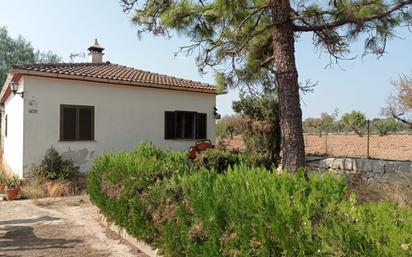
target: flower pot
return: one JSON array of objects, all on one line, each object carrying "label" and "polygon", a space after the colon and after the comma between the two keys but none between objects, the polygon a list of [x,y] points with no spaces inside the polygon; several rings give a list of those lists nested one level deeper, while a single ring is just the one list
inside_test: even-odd
[{"label": "flower pot", "polygon": [[8,201],[15,200],[19,192],[19,188],[10,188],[12,189],[5,188],[4,190],[7,202]]}]

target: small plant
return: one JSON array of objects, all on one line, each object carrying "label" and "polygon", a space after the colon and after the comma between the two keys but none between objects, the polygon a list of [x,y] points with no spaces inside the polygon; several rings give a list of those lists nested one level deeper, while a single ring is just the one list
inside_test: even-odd
[{"label": "small plant", "polygon": [[5,187],[5,189],[15,189],[19,188],[22,184],[22,182],[18,177],[14,176],[10,178],[7,178],[3,179]]},{"label": "small plant", "polygon": [[20,190],[20,186],[22,185],[22,181],[17,177],[13,176],[13,177],[5,179],[5,185],[4,189],[5,195],[7,201],[15,200],[16,199],[18,195]]},{"label": "small plant", "polygon": [[53,148],[50,148],[47,152],[39,167],[33,170],[33,174],[35,178],[40,179],[44,179],[57,180],[55,179],[64,180],[73,177],[79,173],[79,167],[74,164],[73,160],[67,159],[63,159],[61,155]]}]

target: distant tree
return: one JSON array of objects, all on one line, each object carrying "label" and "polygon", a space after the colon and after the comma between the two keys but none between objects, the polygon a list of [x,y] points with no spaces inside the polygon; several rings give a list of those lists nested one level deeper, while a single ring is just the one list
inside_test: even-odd
[{"label": "distant tree", "polygon": [[389,119],[374,119],[373,121],[373,125],[376,129],[380,136],[383,136],[388,134],[391,132],[396,132],[405,129],[405,128],[401,123],[396,120],[392,118],[387,118]]},{"label": "distant tree", "polygon": [[336,109],[335,109],[334,113],[330,114],[323,112],[320,114],[320,118],[307,118],[307,119],[303,121],[303,128],[307,130],[309,130],[312,128],[319,132],[320,137],[321,136],[323,131],[324,132],[330,132],[335,129],[335,120],[340,110]]},{"label": "distant tree", "polygon": [[21,36],[19,36],[15,39],[11,38],[8,34],[8,30],[4,27],[0,27],[0,90],[3,86],[8,74],[12,66],[12,65],[20,63],[54,63],[61,62],[62,58],[55,54],[50,51],[48,52],[40,52],[39,50],[35,51],[30,42],[26,40]]},{"label": "distant tree", "polygon": [[196,60],[201,72],[206,67],[212,67],[220,76],[219,81],[235,86],[240,84],[253,85],[269,85],[277,89],[282,137],[282,165],[293,172],[305,164],[303,131],[297,67],[295,61],[295,42],[301,33],[309,32],[313,34],[313,41],[316,46],[327,51],[336,60],[348,53],[350,44],[362,35],[366,33],[365,53],[371,52],[380,55],[384,53],[387,40],[392,37],[394,28],[404,24],[408,25],[412,19],[409,8],[412,0],[350,0],[318,1],[261,0],[121,0],[124,11],[134,10],[132,22],[139,26],[139,32],[151,32],[156,35],[171,36],[170,32],[174,30],[190,38],[191,44],[180,49],[188,54],[198,53]]},{"label": "distant tree", "polygon": [[303,128],[304,132],[311,132],[311,133],[315,132],[319,133],[320,136],[321,134],[321,129],[320,129],[322,125],[322,119],[320,118],[310,118],[312,117],[305,119],[303,122]]},{"label": "distant tree", "polygon": [[412,80],[410,76],[404,75],[397,80],[393,82],[394,89],[392,94],[387,100],[387,106],[382,110],[383,114],[390,118],[393,118],[405,124],[410,128],[412,128]]},{"label": "distant tree", "polygon": [[338,109],[334,109],[336,110],[331,114],[325,112],[321,113],[320,117],[322,122],[321,127],[321,131],[325,132],[329,132],[334,129],[334,125],[335,121],[336,118],[339,113],[339,111]]},{"label": "distant tree", "polygon": [[223,116],[217,123],[216,130],[217,136],[222,137],[230,136],[232,140],[234,135],[238,135],[242,133],[244,124],[243,118],[239,115],[237,114],[235,115],[231,115]]},{"label": "distant tree", "polygon": [[367,121],[365,115],[362,113],[358,111],[353,111],[350,113],[346,113],[342,116],[341,121],[344,125],[351,129],[354,132],[360,136],[363,136]]},{"label": "distant tree", "polygon": [[38,50],[35,53],[34,63],[60,63],[63,61],[62,57],[59,56],[51,51],[43,52],[42,52]]}]

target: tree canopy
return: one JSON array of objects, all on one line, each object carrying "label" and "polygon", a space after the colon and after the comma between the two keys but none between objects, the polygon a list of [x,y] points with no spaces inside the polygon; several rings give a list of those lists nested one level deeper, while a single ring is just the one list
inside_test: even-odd
[{"label": "tree canopy", "polygon": [[339,110],[335,109],[334,113],[330,114],[323,112],[321,113],[319,118],[307,118],[307,119],[303,121],[303,126],[304,130],[307,130],[314,129],[318,131],[321,136],[323,131],[327,133],[334,129],[336,117],[338,116]]},{"label": "tree canopy", "polygon": [[254,0],[240,0],[236,1],[218,0],[121,0],[124,11],[133,11],[132,22],[138,26],[140,32],[150,32],[156,35],[171,36],[173,31],[190,39],[191,44],[180,48],[183,53],[196,55],[196,61],[200,71],[204,72],[207,66],[216,72],[217,81],[220,86],[232,86],[247,85],[250,92],[257,86],[276,88],[279,106],[281,134],[282,164],[293,171],[304,165],[304,147],[298,76],[295,60],[295,39],[302,33],[312,33],[314,45],[330,54],[333,60],[339,60],[349,53],[351,42],[366,34],[365,53],[384,54],[387,41],[393,37],[393,29],[398,26],[412,24],[411,8],[412,0],[330,0],[326,1]]},{"label": "tree canopy", "polygon": [[25,39],[21,36],[19,36],[15,39],[11,38],[8,31],[5,27],[0,27],[0,87],[2,87],[12,66],[12,65],[20,63],[54,63],[61,62],[62,58],[50,51],[46,52],[42,52],[33,48],[30,42]]},{"label": "tree canopy", "polygon": [[[131,11],[134,7],[133,23],[139,26],[139,33],[148,31],[158,35],[172,36],[172,30],[190,38],[192,45],[182,46],[180,50],[189,54],[197,54],[196,60],[201,72],[207,66],[212,67],[222,79],[217,80],[229,84],[245,83],[250,84],[266,84],[273,85],[274,57],[272,42],[272,28],[275,22],[272,18],[281,15],[272,13],[272,0],[243,0],[239,1],[211,0],[147,0],[143,1],[133,0],[122,0],[124,11]],[[411,18],[409,7],[412,0],[333,0],[329,1],[290,1],[290,6],[288,17],[292,22],[293,32],[297,35],[306,32],[313,32],[313,41],[316,46],[325,50],[336,58],[341,58],[350,51],[350,43],[364,32],[367,36],[365,43],[365,50],[377,54],[384,54],[387,40],[393,37],[393,28],[402,24],[410,24]]]},{"label": "tree canopy", "polygon": [[342,116],[341,120],[343,124],[351,129],[357,134],[361,136],[362,136],[366,127],[367,120],[365,114],[359,111],[353,111],[350,113],[346,113]]}]

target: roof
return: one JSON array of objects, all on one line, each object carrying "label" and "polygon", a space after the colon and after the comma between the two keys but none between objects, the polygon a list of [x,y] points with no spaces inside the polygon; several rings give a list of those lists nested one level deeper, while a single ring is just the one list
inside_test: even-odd
[{"label": "roof", "polygon": [[48,64],[22,64],[14,65],[12,72],[24,75],[28,75],[81,80],[135,86],[169,89],[216,94],[218,94],[215,86],[208,84],[160,74],[111,63],[109,62],[104,63],[70,63]]}]

